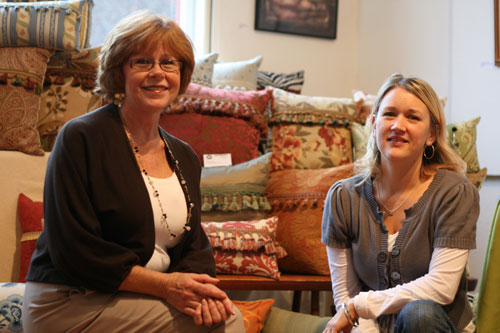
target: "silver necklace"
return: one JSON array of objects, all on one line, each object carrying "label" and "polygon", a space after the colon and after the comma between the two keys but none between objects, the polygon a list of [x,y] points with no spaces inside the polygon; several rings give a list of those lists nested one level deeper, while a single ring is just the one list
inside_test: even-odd
[{"label": "silver necklace", "polygon": [[[172,232],[168,223],[167,213],[164,210],[162,203],[160,199],[160,195],[147,171],[143,166],[138,146],[136,145],[128,128],[127,128],[122,119],[122,123],[124,128],[130,144],[136,157],[137,161],[142,173],[145,175],[149,183],[158,202],[160,208],[161,214],[160,221],[163,228],[166,228],[170,236],[170,240],[178,236]],[[178,165],[178,161],[174,157],[173,153],[164,137],[160,135],[165,146],[169,154],[174,162],[175,171],[180,177],[180,182],[182,186],[188,202],[188,212],[186,222],[183,228],[184,231],[190,231],[191,229],[189,223],[194,205],[191,201],[188,189],[187,184],[181,171]]]},{"label": "silver necklace", "polygon": [[[401,208],[408,200],[415,191],[416,191],[417,187],[415,187],[403,201],[393,209],[389,209],[383,202],[380,198],[380,193],[378,183],[378,181],[375,185],[377,192],[376,196],[378,200],[378,201],[387,212],[389,216],[393,216],[395,212]],[[399,201],[399,196],[398,199]]]}]

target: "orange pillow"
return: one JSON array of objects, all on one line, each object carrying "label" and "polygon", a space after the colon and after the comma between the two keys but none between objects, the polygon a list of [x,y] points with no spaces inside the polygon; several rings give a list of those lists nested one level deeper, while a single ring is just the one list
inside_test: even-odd
[{"label": "orange pillow", "polygon": [[330,275],[325,245],[321,241],[321,228],[324,200],[329,189],[336,181],[352,176],[353,163],[332,168],[318,169],[289,169],[270,173],[269,179],[266,189],[266,194],[272,207],[272,216],[278,216],[279,220],[276,235],[276,240],[286,251],[289,255],[278,260],[278,267],[281,272],[285,272],[326,275]]},{"label": "orange pillow", "polygon": [[250,301],[232,301],[241,313],[244,321],[245,333],[259,333],[263,328],[268,315],[274,303],[274,299],[262,299],[264,300]]}]

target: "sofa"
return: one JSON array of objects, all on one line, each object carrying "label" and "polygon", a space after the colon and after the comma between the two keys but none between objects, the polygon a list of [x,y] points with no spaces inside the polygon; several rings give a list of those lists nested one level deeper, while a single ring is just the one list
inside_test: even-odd
[{"label": "sofa", "polygon": [[[280,287],[286,276],[301,275],[302,286],[312,282],[306,277],[316,277],[328,280],[329,273],[325,247],[320,241],[323,200],[330,185],[338,180],[352,175],[353,162],[363,155],[367,140],[364,123],[373,103],[373,96],[357,89],[348,97],[305,96],[301,94],[305,72],[281,73],[260,70],[263,58],[259,56],[239,61],[219,61],[219,53],[210,53],[196,58],[196,66],[188,90],[161,115],[160,126],[192,145],[204,167],[202,173],[202,224],[214,250],[218,274],[226,276],[235,288],[241,288],[230,276],[251,276],[264,280],[266,296],[258,300],[248,294],[240,295],[237,305],[244,314],[247,332],[322,331],[331,313],[323,309],[323,317],[290,311],[270,290],[276,289],[295,290]],[[21,307],[24,288],[23,282],[36,239],[43,228],[43,182],[46,164],[57,133],[65,122],[103,105],[102,99],[93,94],[99,49],[88,44],[88,25],[90,21],[92,0],[68,0],[58,2],[37,12],[37,2],[9,11],[9,15],[18,15],[23,11],[34,11],[41,15],[65,15],[67,31],[57,31],[64,43],[55,45],[43,44],[25,45],[0,44],[0,212],[0,332],[22,332]],[[479,117],[459,123],[448,125],[449,141],[467,164],[469,177],[479,188],[486,175],[486,168],[480,169],[475,145],[476,129]],[[215,154],[229,154],[231,165],[206,167]]]}]

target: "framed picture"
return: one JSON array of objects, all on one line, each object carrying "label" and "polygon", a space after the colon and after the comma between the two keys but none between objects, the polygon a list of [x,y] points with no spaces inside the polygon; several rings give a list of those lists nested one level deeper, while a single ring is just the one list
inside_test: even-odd
[{"label": "framed picture", "polygon": [[499,24],[500,18],[500,11],[499,0],[494,0],[494,26],[495,32],[494,30],[495,46],[495,64],[496,66],[500,66],[500,22]]},{"label": "framed picture", "polygon": [[255,30],[267,31],[308,36],[332,39],[336,39],[338,5],[338,0],[256,0],[255,25]]}]

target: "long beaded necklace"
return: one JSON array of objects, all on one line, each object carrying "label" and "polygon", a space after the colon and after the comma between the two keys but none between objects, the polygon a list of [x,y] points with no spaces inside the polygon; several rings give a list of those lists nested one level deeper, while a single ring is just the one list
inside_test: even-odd
[{"label": "long beaded necklace", "polygon": [[[170,236],[170,240],[178,236],[171,231],[168,221],[167,215],[163,207],[162,203],[160,199],[160,195],[147,171],[143,166],[138,146],[136,145],[128,128],[127,128],[122,119],[122,123],[126,133],[129,141],[137,160],[139,166],[142,172],[146,177],[153,191],[153,195],[157,200],[160,208],[161,214],[160,221],[163,228],[166,228]],[[168,143],[160,133],[163,142],[171,158],[174,162],[175,173],[180,177],[180,182],[182,186],[187,199],[188,205],[187,204],[188,210],[186,222],[183,228],[184,231],[190,231],[191,229],[189,223],[194,205],[191,200],[188,189],[187,183],[179,167],[179,162],[175,158],[173,153]]]},{"label": "long beaded necklace", "polygon": [[[387,207],[380,198],[380,193],[378,183],[378,181],[375,185],[377,191],[376,196],[378,200],[378,201],[387,212],[389,216],[393,216],[396,211],[398,210],[405,204],[415,191],[416,191],[417,187],[415,187],[403,201],[398,205],[394,208],[392,210]],[[399,196],[398,199],[399,201]]]}]

